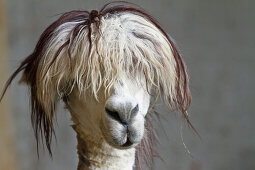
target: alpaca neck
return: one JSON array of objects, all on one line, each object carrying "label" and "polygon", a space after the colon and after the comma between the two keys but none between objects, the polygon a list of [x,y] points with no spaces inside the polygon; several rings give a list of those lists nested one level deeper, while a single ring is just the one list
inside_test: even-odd
[{"label": "alpaca neck", "polygon": [[93,132],[90,134],[84,134],[79,127],[80,126],[74,125],[73,127],[74,129],[77,133],[77,137],[78,143],[77,150],[79,158],[78,169],[76,170],[120,170],[118,169],[127,170],[132,170],[134,165],[135,157],[135,149],[133,148],[125,150],[121,150],[114,148],[105,142],[105,140],[101,137],[94,135]]}]

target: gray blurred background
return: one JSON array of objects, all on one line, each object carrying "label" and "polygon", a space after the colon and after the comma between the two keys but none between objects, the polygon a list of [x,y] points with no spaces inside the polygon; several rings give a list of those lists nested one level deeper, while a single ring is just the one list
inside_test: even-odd
[{"label": "gray blurred background", "polygon": [[[177,114],[169,112],[161,102],[157,103],[157,107],[162,116],[161,126],[156,122],[156,131],[160,140],[158,150],[164,161],[156,158],[155,169],[160,170],[255,170],[255,164],[255,79],[255,58],[254,54],[255,46],[255,1],[241,0],[138,0],[133,1],[153,15],[176,41],[183,55],[189,70],[193,100],[189,113],[193,124],[201,134],[201,140],[189,129]],[[76,144],[75,135],[71,127],[70,114],[62,108],[63,104],[59,105],[58,112],[56,130],[57,141],[53,141],[53,160],[40,146],[40,159],[37,158],[35,138],[30,121],[29,106],[29,97],[27,88],[23,85],[17,85],[18,79],[16,79],[11,87],[9,104],[13,119],[14,147],[17,155],[15,159],[17,170],[75,170],[77,165]],[[11,0],[5,1],[5,14],[7,18],[8,44],[8,54],[9,74],[16,68],[23,59],[31,53],[41,33],[51,23],[62,13],[74,9],[99,9],[108,1],[98,0]],[[6,78],[0,77],[2,83]],[[183,124],[183,130],[180,129]]]}]

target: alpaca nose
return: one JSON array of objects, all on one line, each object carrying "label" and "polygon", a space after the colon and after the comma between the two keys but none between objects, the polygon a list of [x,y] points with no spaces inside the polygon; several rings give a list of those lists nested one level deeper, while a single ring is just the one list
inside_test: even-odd
[{"label": "alpaca nose", "polygon": [[108,116],[113,119],[117,121],[123,125],[127,127],[131,120],[131,119],[136,116],[139,110],[139,105],[137,104],[134,108],[132,104],[127,104],[125,105],[118,105],[114,107],[105,107],[105,111]]}]

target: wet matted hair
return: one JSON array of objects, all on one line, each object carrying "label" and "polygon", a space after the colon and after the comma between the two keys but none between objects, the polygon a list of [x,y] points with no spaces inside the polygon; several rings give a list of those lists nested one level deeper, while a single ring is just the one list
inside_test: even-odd
[{"label": "wet matted hair", "polygon": [[[102,9],[98,11],[94,10],[90,12],[85,10],[76,10],[64,13],[43,32],[33,52],[25,59],[11,76],[7,82],[0,99],[2,99],[7,89],[17,74],[23,71],[22,81],[26,82],[29,85],[31,93],[31,115],[32,123],[35,133],[37,144],[40,136],[44,136],[45,142],[50,154],[51,154],[51,140],[54,133],[54,128],[52,120],[54,118],[56,105],[57,101],[63,97],[71,93],[76,86],[81,95],[89,90],[97,99],[97,94],[102,85],[107,92],[117,80],[118,81],[122,74],[127,74],[131,76],[143,74],[146,78],[147,86],[153,88],[155,92],[159,92],[170,109],[180,111],[190,126],[194,129],[190,122],[186,111],[190,107],[191,97],[189,87],[189,82],[185,64],[172,39],[153,17],[139,7],[133,4],[125,2],[113,2],[104,5]],[[153,143],[155,142],[151,123],[150,114],[148,114],[146,123],[147,135],[141,142],[137,149],[136,156],[136,167],[143,169],[151,168],[155,149]]]}]

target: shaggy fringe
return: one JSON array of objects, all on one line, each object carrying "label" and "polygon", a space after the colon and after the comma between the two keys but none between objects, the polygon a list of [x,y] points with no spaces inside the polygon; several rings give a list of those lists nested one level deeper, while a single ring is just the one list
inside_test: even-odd
[{"label": "shaggy fringe", "polygon": [[[31,88],[31,118],[37,141],[40,136],[45,138],[45,142],[50,154],[52,154],[50,145],[54,129],[52,121],[55,114],[55,109],[57,101],[64,96],[68,96],[75,86],[82,96],[89,91],[97,100],[97,94],[100,88],[104,88],[105,92],[109,92],[114,83],[120,80],[123,73],[139,80],[137,75],[144,74],[148,86],[161,93],[165,102],[171,110],[179,110],[190,126],[195,130],[191,124],[186,112],[189,107],[191,101],[191,97],[188,85],[188,77],[183,59],[172,41],[168,35],[158,23],[158,22],[143,10],[133,4],[122,2],[114,2],[105,5],[99,12],[94,10],[90,12],[82,10],[76,10],[65,13],[45,30],[42,34],[32,54],[25,59],[17,70],[12,75],[7,82],[0,99],[1,101],[8,87],[19,72],[24,71],[22,80],[26,82]],[[138,167],[142,168],[144,163],[148,164],[151,162],[138,160]],[[136,154],[147,154],[151,150],[143,151]],[[149,145],[146,141],[140,146]]]}]

